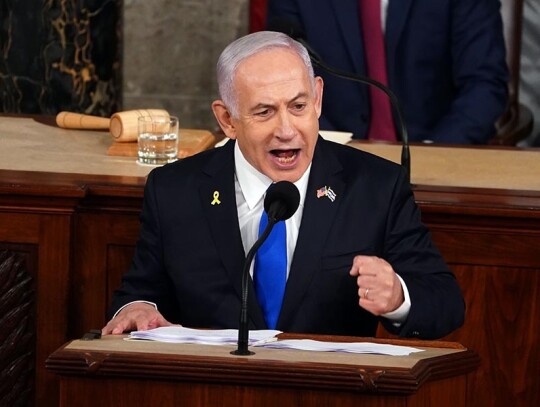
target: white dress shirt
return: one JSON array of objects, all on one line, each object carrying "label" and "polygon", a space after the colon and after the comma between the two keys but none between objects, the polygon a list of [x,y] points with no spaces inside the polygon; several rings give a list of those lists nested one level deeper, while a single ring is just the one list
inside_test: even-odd
[{"label": "white dress shirt", "polygon": [[[235,165],[235,187],[239,224],[244,250],[246,255],[258,238],[259,223],[263,208],[265,192],[273,181],[253,167],[245,158],[236,142],[234,151]],[[308,180],[311,168],[311,163],[307,170],[298,181],[294,183],[300,193],[300,206],[294,215],[286,221],[287,239],[287,277],[288,277],[301,222],[307,189]],[[387,313],[381,316],[393,321],[394,325],[398,326],[407,318],[411,304],[408,290],[402,278],[398,275],[404,294],[405,302],[394,311]],[[253,263],[250,269],[250,273],[253,278]]]},{"label": "white dress shirt", "polygon": [[381,0],[381,25],[383,32],[385,32],[386,24],[387,13],[389,0]]},{"label": "white dress shirt", "polygon": [[[272,180],[254,168],[244,157],[236,142],[234,151],[235,157],[235,189],[239,223],[241,236],[245,254],[249,251],[258,238],[259,230],[259,224],[263,209],[266,190],[272,184]],[[300,195],[300,201],[298,209],[293,216],[285,221],[286,225],[287,251],[287,278],[288,276],[297,240],[303,211],[306,192],[311,166],[311,163],[306,171],[299,180],[293,184],[298,188]],[[253,263],[251,266],[250,273],[253,278]]]}]

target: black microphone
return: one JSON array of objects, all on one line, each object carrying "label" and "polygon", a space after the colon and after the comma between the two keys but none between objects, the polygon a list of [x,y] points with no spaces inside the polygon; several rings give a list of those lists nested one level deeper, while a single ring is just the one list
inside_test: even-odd
[{"label": "black microphone", "polygon": [[249,251],[246,257],[242,273],[242,297],[239,328],[238,333],[238,346],[237,350],[231,352],[231,354],[245,356],[254,354],[254,352],[248,350],[248,341],[249,337],[248,322],[248,294],[249,272],[254,256],[257,251],[267,238],[276,223],[290,218],[296,211],[299,205],[300,199],[299,191],[293,183],[286,181],[280,181],[271,185],[267,190],[264,202],[264,208],[268,217],[268,223],[264,231]]},{"label": "black microphone", "polygon": [[401,165],[405,168],[407,179],[410,184],[410,154],[407,129],[404,120],[401,106],[397,98],[390,88],[377,81],[370,78],[352,73],[339,70],[326,64],[320,56],[307,42],[305,38],[305,33],[300,25],[286,18],[273,18],[268,25],[268,31],[282,32],[303,45],[307,50],[313,64],[318,66],[333,75],[346,79],[369,85],[374,86],[382,91],[388,96],[397,116],[399,132],[402,142]]}]

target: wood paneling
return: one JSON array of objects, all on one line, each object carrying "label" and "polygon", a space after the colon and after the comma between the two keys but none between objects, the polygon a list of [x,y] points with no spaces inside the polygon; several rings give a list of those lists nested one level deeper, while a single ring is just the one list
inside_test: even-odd
[{"label": "wood paneling", "polygon": [[472,349],[480,349],[482,361],[479,370],[470,378],[469,399],[473,401],[472,405],[493,406],[507,405],[520,406],[529,406],[536,405],[538,401],[538,366],[539,356],[536,342],[540,327],[538,299],[540,283],[540,269],[525,269],[506,267],[471,266],[451,264],[461,285],[467,306],[466,319],[463,327],[445,339],[459,341]]},{"label": "wood paneling", "polygon": [[77,216],[75,229],[78,243],[74,256],[75,260],[72,290],[72,309],[77,318],[71,318],[70,332],[72,338],[81,336],[90,329],[99,329],[106,324],[105,315],[113,291],[119,286],[121,277],[131,262],[139,229],[138,210],[131,213],[124,211],[110,212],[101,207],[103,211],[84,212]]},{"label": "wood paneling", "polygon": [[[539,350],[535,345],[540,327],[540,287],[540,192],[421,186],[415,185],[415,195],[436,244],[455,273],[463,290],[467,306],[466,325],[447,338],[459,342],[479,353],[482,363],[480,369],[468,377],[467,390],[468,406],[521,406],[540,405]],[[58,399],[58,382],[56,377],[44,369],[43,364],[48,355],[68,340],[79,337],[90,329],[100,328],[105,322],[105,312],[110,296],[130,262],[139,229],[138,218],[142,202],[144,178],[43,173],[0,170],[0,247],[34,247],[36,302],[36,406],[56,406]]]},{"label": "wood paneling", "polygon": [[4,406],[21,405],[31,405],[34,398],[35,356],[35,289],[32,276],[28,265],[33,263],[30,259],[30,253],[21,246],[22,251],[12,250],[0,250],[0,322],[1,329],[0,334],[0,405]]},{"label": "wood paneling", "polygon": [[[266,349],[258,348],[254,357],[248,358],[232,356],[229,348],[208,345],[126,342],[120,337],[109,337],[93,341],[73,341],[57,351],[47,361],[47,367],[61,376],[61,406],[82,405],[91,402],[99,405],[138,406],[272,406],[286,405],[313,406],[453,406],[465,404],[466,390],[466,373],[474,371],[479,362],[477,354],[453,343],[409,341],[382,341],[407,346],[423,346],[426,352],[409,357],[397,358],[381,355],[365,355],[351,354],[343,358],[331,353],[310,353],[303,351]],[[365,338],[338,337],[342,341],[365,341]],[[336,340],[336,337],[310,336],[314,339]],[[303,336],[283,334],[283,339]]]},{"label": "wood paneling", "polygon": [[[540,356],[536,343],[540,325],[540,221],[540,195],[536,192],[427,187],[416,186],[415,194],[423,214],[423,220],[430,228],[434,241],[457,278],[462,289],[467,307],[464,326],[444,339],[458,342],[478,352],[482,360],[480,368],[469,377],[467,389],[468,406],[530,406],[540,404],[540,378],[538,371]],[[390,337],[383,330],[379,329],[379,337]]]},{"label": "wood paneling", "polygon": [[[96,403],[103,406],[134,406],[143,407],[166,406],[213,406],[228,407],[251,406],[263,407],[292,406],[356,407],[421,407],[429,406],[452,407],[465,405],[464,396],[458,390],[466,387],[465,378],[448,379],[437,383],[428,383],[420,394],[414,397],[365,395],[355,397],[349,393],[318,390],[279,389],[262,387],[213,385],[207,384],[168,382],[157,383],[146,380],[99,379],[86,382],[83,387],[79,382],[81,378],[66,378],[61,389],[61,406],[70,406],[72,400],[81,400],[77,407],[95,407]],[[440,398],[439,402],[432,404],[432,397]]]},{"label": "wood paneling", "polygon": [[68,338],[66,334],[68,302],[67,303],[70,260],[71,236],[71,217],[70,213],[62,214],[50,214],[48,208],[42,214],[39,207],[33,202],[31,211],[26,208],[17,208],[9,209],[2,207],[0,199],[0,248],[12,249],[18,246],[21,251],[36,252],[35,256],[30,255],[32,263],[37,265],[32,270],[35,293],[35,390],[35,406],[50,406],[57,405],[58,399],[58,382],[54,375],[46,371],[44,363],[49,354]]}]

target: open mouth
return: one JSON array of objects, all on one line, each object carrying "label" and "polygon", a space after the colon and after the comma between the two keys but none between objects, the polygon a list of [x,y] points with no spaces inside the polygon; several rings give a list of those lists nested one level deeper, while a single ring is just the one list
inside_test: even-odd
[{"label": "open mouth", "polygon": [[281,150],[275,149],[277,150],[271,150],[271,154],[274,155],[279,163],[284,164],[288,164],[294,161],[297,156],[297,154],[299,150],[297,149]]}]

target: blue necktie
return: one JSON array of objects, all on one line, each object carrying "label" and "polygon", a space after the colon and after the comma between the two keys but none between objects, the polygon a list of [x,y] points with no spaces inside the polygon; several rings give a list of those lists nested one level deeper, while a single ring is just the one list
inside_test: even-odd
[{"label": "blue necktie", "polygon": [[[286,284],[287,256],[286,230],[285,221],[281,221],[274,225],[272,231],[265,242],[259,249],[255,258],[254,279],[256,294],[260,305],[262,309],[269,329],[275,329],[280,311]],[[262,234],[266,227],[268,220],[266,212],[263,210],[259,226],[259,236]]]}]

